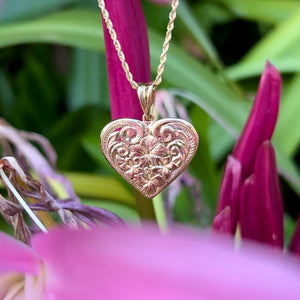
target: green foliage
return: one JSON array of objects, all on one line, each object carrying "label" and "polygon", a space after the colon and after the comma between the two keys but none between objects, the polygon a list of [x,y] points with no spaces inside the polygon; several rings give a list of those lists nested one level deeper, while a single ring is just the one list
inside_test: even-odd
[{"label": "green foliage", "polygon": [[[259,77],[267,58],[282,72],[284,82],[281,112],[274,140],[280,170],[292,190],[300,195],[299,156],[300,126],[299,116],[300,106],[300,55],[300,1],[260,0],[217,0],[195,1],[181,0],[174,36],[168,55],[162,87],[169,89],[185,104],[200,136],[200,146],[190,170],[195,178],[202,182],[201,195],[204,206],[214,211],[223,163],[246,120],[250,107],[249,98],[253,100]],[[64,0],[25,0],[21,1],[6,0],[0,10],[0,115],[17,128],[39,132],[50,139],[58,153],[58,166],[60,170],[68,172],[75,189],[85,202],[111,209],[125,218],[137,220],[132,191],[110,168],[100,153],[98,141],[100,130],[110,119],[108,87],[101,20],[96,1]],[[148,26],[151,57],[151,68],[154,75],[159,60],[169,8],[155,5],[143,0],[143,5]],[[174,210],[177,221],[195,223],[195,217],[191,212],[191,197],[186,188],[179,194]],[[235,63],[231,65],[225,65],[229,61],[224,46],[230,44]],[[245,27],[254,37],[253,45],[249,47],[243,31]],[[295,194],[290,201],[300,201]]]}]

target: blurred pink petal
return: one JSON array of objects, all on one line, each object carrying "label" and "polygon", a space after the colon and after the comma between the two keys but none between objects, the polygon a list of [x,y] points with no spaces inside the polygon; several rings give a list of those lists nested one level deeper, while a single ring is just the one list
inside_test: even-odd
[{"label": "blurred pink petal", "polygon": [[290,242],[289,247],[288,245],[288,250],[293,253],[299,256],[300,256],[300,217],[299,215],[297,222],[295,230]]},{"label": "blurred pink petal", "polygon": [[158,299],[239,300],[252,300],[256,299],[265,300],[300,299],[300,265],[294,261],[290,261],[271,249],[247,245],[238,251],[234,250],[231,239],[221,239],[217,236],[213,237],[203,234],[192,233],[186,230],[177,231],[163,237],[157,231],[147,228],[143,230],[130,230],[126,229],[114,230],[104,228],[87,231],[72,231],[59,229],[47,234],[39,234],[32,239],[33,248],[42,256],[47,272],[47,292],[57,300],[108,299],[129,299],[133,300],[152,299]]},{"label": "blurred pink petal", "polygon": [[[146,24],[140,0],[116,0],[110,1],[106,0],[105,4],[108,11],[118,38],[125,56],[127,62],[134,79],[137,83],[144,82],[150,82],[150,57]],[[103,20],[104,35],[105,39],[106,55],[109,81],[111,108],[112,119],[121,118],[130,118],[141,119],[142,115],[142,111],[139,102],[136,91],[132,88],[127,80],[120,61],[104,21]]]},{"label": "blurred pink petal", "polygon": [[38,256],[31,248],[24,244],[1,232],[0,233],[0,274],[7,272],[16,272],[33,274],[37,274],[41,266],[40,261]]},{"label": "blurred pink petal", "polygon": [[[236,229],[238,214],[238,198],[241,181],[241,170],[242,168],[240,162],[233,157],[229,155],[227,161],[225,168],[221,184],[219,195],[217,210],[217,216],[227,207],[231,208],[230,209],[230,220],[222,218],[221,220],[219,215],[218,221],[214,220],[214,228],[218,230],[222,227],[224,232],[226,228],[230,232],[234,233]],[[222,220],[228,223],[229,220],[230,224],[222,225],[218,224]]]},{"label": "blurred pink petal", "polygon": [[278,114],[281,88],[281,80],[280,75],[275,67],[268,62],[267,62],[261,78],[258,90],[254,104],[242,133],[235,146],[232,155],[242,163],[242,181],[252,174],[254,166],[254,162],[257,150],[264,141],[271,139],[276,123]]}]

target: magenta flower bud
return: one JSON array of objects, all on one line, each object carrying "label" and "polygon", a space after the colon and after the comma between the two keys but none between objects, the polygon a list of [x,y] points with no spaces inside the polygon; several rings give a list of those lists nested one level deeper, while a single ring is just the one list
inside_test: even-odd
[{"label": "magenta flower bud", "polygon": [[276,123],[279,109],[281,86],[281,80],[280,75],[275,67],[268,62],[267,62],[261,78],[258,90],[254,104],[242,133],[237,142],[232,153],[235,158],[241,162],[242,166],[242,179],[244,180],[252,174],[256,153],[263,142],[271,139]]},{"label": "magenta flower bud", "polygon": [[[229,233],[232,232],[232,225],[231,218],[232,220],[231,214],[231,210],[229,206],[227,206],[218,214],[217,214],[213,221],[213,229],[219,232],[225,233]],[[235,231],[235,228],[234,229]]]},{"label": "magenta flower bud", "polygon": [[241,166],[240,162],[233,157],[229,155],[227,161],[225,168],[220,190],[217,209],[217,215],[215,219],[213,224],[213,228],[219,231],[226,232],[230,232],[234,233],[236,229],[237,222],[238,204],[238,198],[239,190],[241,183]]},{"label": "magenta flower bud", "polygon": [[262,241],[261,224],[259,223],[259,219],[257,205],[258,205],[257,200],[256,194],[257,190],[255,188],[254,180],[254,176],[252,175],[246,179],[242,187],[241,186],[240,196],[239,217],[239,221],[241,232],[242,237],[258,241]]},{"label": "magenta flower bud", "polygon": [[[104,1],[114,28],[123,51],[134,80],[138,83],[143,82],[148,82],[151,80],[150,73],[150,59],[148,39],[146,24],[140,0],[115,0],[111,1]],[[143,113],[138,100],[137,93],[131,86],[126,77],[114,45],[103,20],[104,37],[105,39],[106,55],[108,72],[112,119],[121,118],[128,118],[141,119]]]},{"label": "magenta flower bud", "polygon": [[[215,230],[224,232],[226,228],[234,235],[238,221],[242,222],[243,232],[243,236],[270,243],[281,247],[282,241],[282,223],[283,213],[281,201],[276,166],[274,150],[269,142],[262,146],[263,143],[271,139],[276,124],[279,108],[281,85],[281,79],[277,69],[268,62],[262,75],[254,104],[242,133],[235,146],[231,156],[229,156],[222,180],[221,185],[216,215],[213,226]],[[266,226],[263,230],[269,232],[262,232],[257,226],[257,218],[263,218],[256,215],[258,204],[260,207],[260,211],[267,212],[269,219],[260,226]],[[223,210],[227,207],[229,208],[230,216],[230,226],[228,226],[228,211],[225,215]],[[274,215],[279,217],[277,225],[273,218]],[[261,165],[255,164],[255,160],[259,160]],[[243,206],[239,209],[240,201],[243,201]],[[265,151],[258,151],[262,147]],[[256,170],[261,167],[260,171]],[[254,173],[255,177],[251,177]],[[259,193],[258,197],[255,193]],[[272,196],[277,193],[274,198]],[[273,234],[277,235],[272,237]]]},{"label": "magenta flower bud", "polygon": [[277,172],[275,153],[272,145],[270,141],[266,141],[259,148],[256,156],[255,165],[255,169],[253,175],[246,180],[241,190],[239,206],[239,222],[240,224],[242,237],[249,238],[261,242],[282,248],[283,248],[283,208]]}]

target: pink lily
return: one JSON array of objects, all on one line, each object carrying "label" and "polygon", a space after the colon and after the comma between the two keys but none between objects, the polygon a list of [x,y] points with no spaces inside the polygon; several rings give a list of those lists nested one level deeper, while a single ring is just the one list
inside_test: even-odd
[{"label": "pink lily", "polygon": [[64,229],[56,229],[48,234],[39,233],[32,238],[32,249],[4,234],[0,234],[0,299],[24,299],[28,300],[51,299],[59,300],[106,299],[178,299],[235,300],[239,299],[248,300],[258,299],[263,300],[280,300],[284,299],[295,300],[300,298],[300,278],[299,263],[288,257],[283,257],[271,249],[245,243],[239,251],[233,249],[232,241],[221,237],[182,230],[173,231],[168,236],[162,236],[154,228],[146,227],[142,230],[132,229],[124,229],[115,230],[106,228],[75,231]]},{"label": "pink lily", "polygon": [[[105,1],[106,8],[108,11],[118,38],[120,43],[134,80],[138,83],[143,82],[150,82],[150,59],[148,39],[146,24],[140,0],[115,0],[111,1]],[[138,100],[137,93],[131,86],[126,77],[120,61],[106,26],[103,25],[106,51],[106,56],[109,80],[111,108],[112,119],[123,118],[128,118],[141,119],[143,113]]]},{"label": "pink lily", "polygon": [[[242,133],[235,146],[231,156],[229,155],[222,180],[217,211],[217,215],[214,221],[214,228],[219,231],[235,233],[238,221],[240,223],[242,236],[248,238],[278,246],[283,248],[283,211],[277,173],[275,155],[272,146],[269,141],[271,138],[276,124],[279,107],[281,84],[280,76],[277,70],[269,63],[267,63],[261,79],[255,101],[247,122]],[[259,223],[263,228],[257,228]]]}]

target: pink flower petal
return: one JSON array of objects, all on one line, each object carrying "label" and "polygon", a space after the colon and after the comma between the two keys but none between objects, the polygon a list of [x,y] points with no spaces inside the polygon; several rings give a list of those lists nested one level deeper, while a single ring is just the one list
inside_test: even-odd
[{"label": "pink flower petal", "polygon": [[270,244],[283,248],[283,207],[277,172],[275,153],[274,149],[270,141],[266,141],[258,150],[255,163],[255,172],[254,174],[257,186],[258,193],[257,194],[262,217],[262,227],[264,235],[264,241]]},{"label": "pink flower petal", "polygon": [[294,261],[290,261],[272,250],[246,245],[239,251],[233,249],[232,240],[221,240],[202,234],[198,234],[187,231],[178,231],[162,237],[157,231],[146,228],[140,231],[124,229],[116,230],[102,228],[89,231],[78,231],[56,230],[48,234],[39,234],[33,238],[33,248],[43,257],[47,271],[47,290],[56,300],[109,299],[129,299],[133,300],[154,299],[158,300],[162,299],[235,300],[251,300],[255,299],[264,300],[300,299],[300,265]]},{"label": "pink flower petal", "polygon": [[232,155],[241,162],[243,167],[242,174],[242,181],[252,174],[254,165],[255,155],[260,145],[266,140],[270,140],[272,136],[276,123],[278,114],[281,88],[281,80],[280,75],[274,66],[267,62],[263,74],[262,74],[258,90],[254,104],[244,129],[233,151]]},{"label": "pink flower petal", "polygon": [[[241,183],[241,166],[240,162],[233,157],[229,155],[227,161],[225,168],[221,184],[218,202],[217,211],[218,216],[226,207],[230,207],[230,225],[222,226],[223,233],[226,228],[231,232],[235,233],[237,223],[238,211],[238,199],[239,191]],[[214,221],[214,228],[217,229],[217,224],[220,220],[218,221]]]},{"label": "pink flower petal", "polygon": [[24,244],[5,234],[0,231],[0,273],[11,272],[16,272],[33,274],[33,275],[37,274],[40,269],[41,265],[40,259],[36,253],[29,247]]},{"label": "pink flower petal", "polygon": [[[108,11],[118,38],[120,43],[134,80],[138,83],[143,82],[148,82],[151,80],[150,75],[150,59],[147,30],[142,8],[140,0],[106,0],[105,4]],[[103,23],[106,52],[107,66],[108,70],[110,94],[112,118],[128,118],[141,119],[143,113],[140,106],[136,91],[130,85],[126,77],[120,61],[110,36],[104,22]]]},{"label": "pink flower petal", "polygon": [[242,236],[246,237],[281,248],[283,248],[283,208],[277,172],[275,153],[271,143],[268,141],[265,141],[258,150],[256,157],[254,176],[246,181],[241,192],[240,207],[240,220]]},{"label": "pink flower petal", "polygon": [[213,221],[213,229],[219,232],[228,233],[229,233],[232,231],[231,218],[231,211],[229,206],[226,206],[220,213],[216,215]]},{"label": "pink flower petal", "polygon": [[258,210],[258,198],[256,194],[257,190],[254,184],[254,176],[249,176],[251,177],[247,178],[241,189],[240,195],[239,206],[239,221],[241,233],[242,237],[254,240],[261,242],[263,241],[261,226],[260,220],[262,216],[260,214],[260,210]]}]

